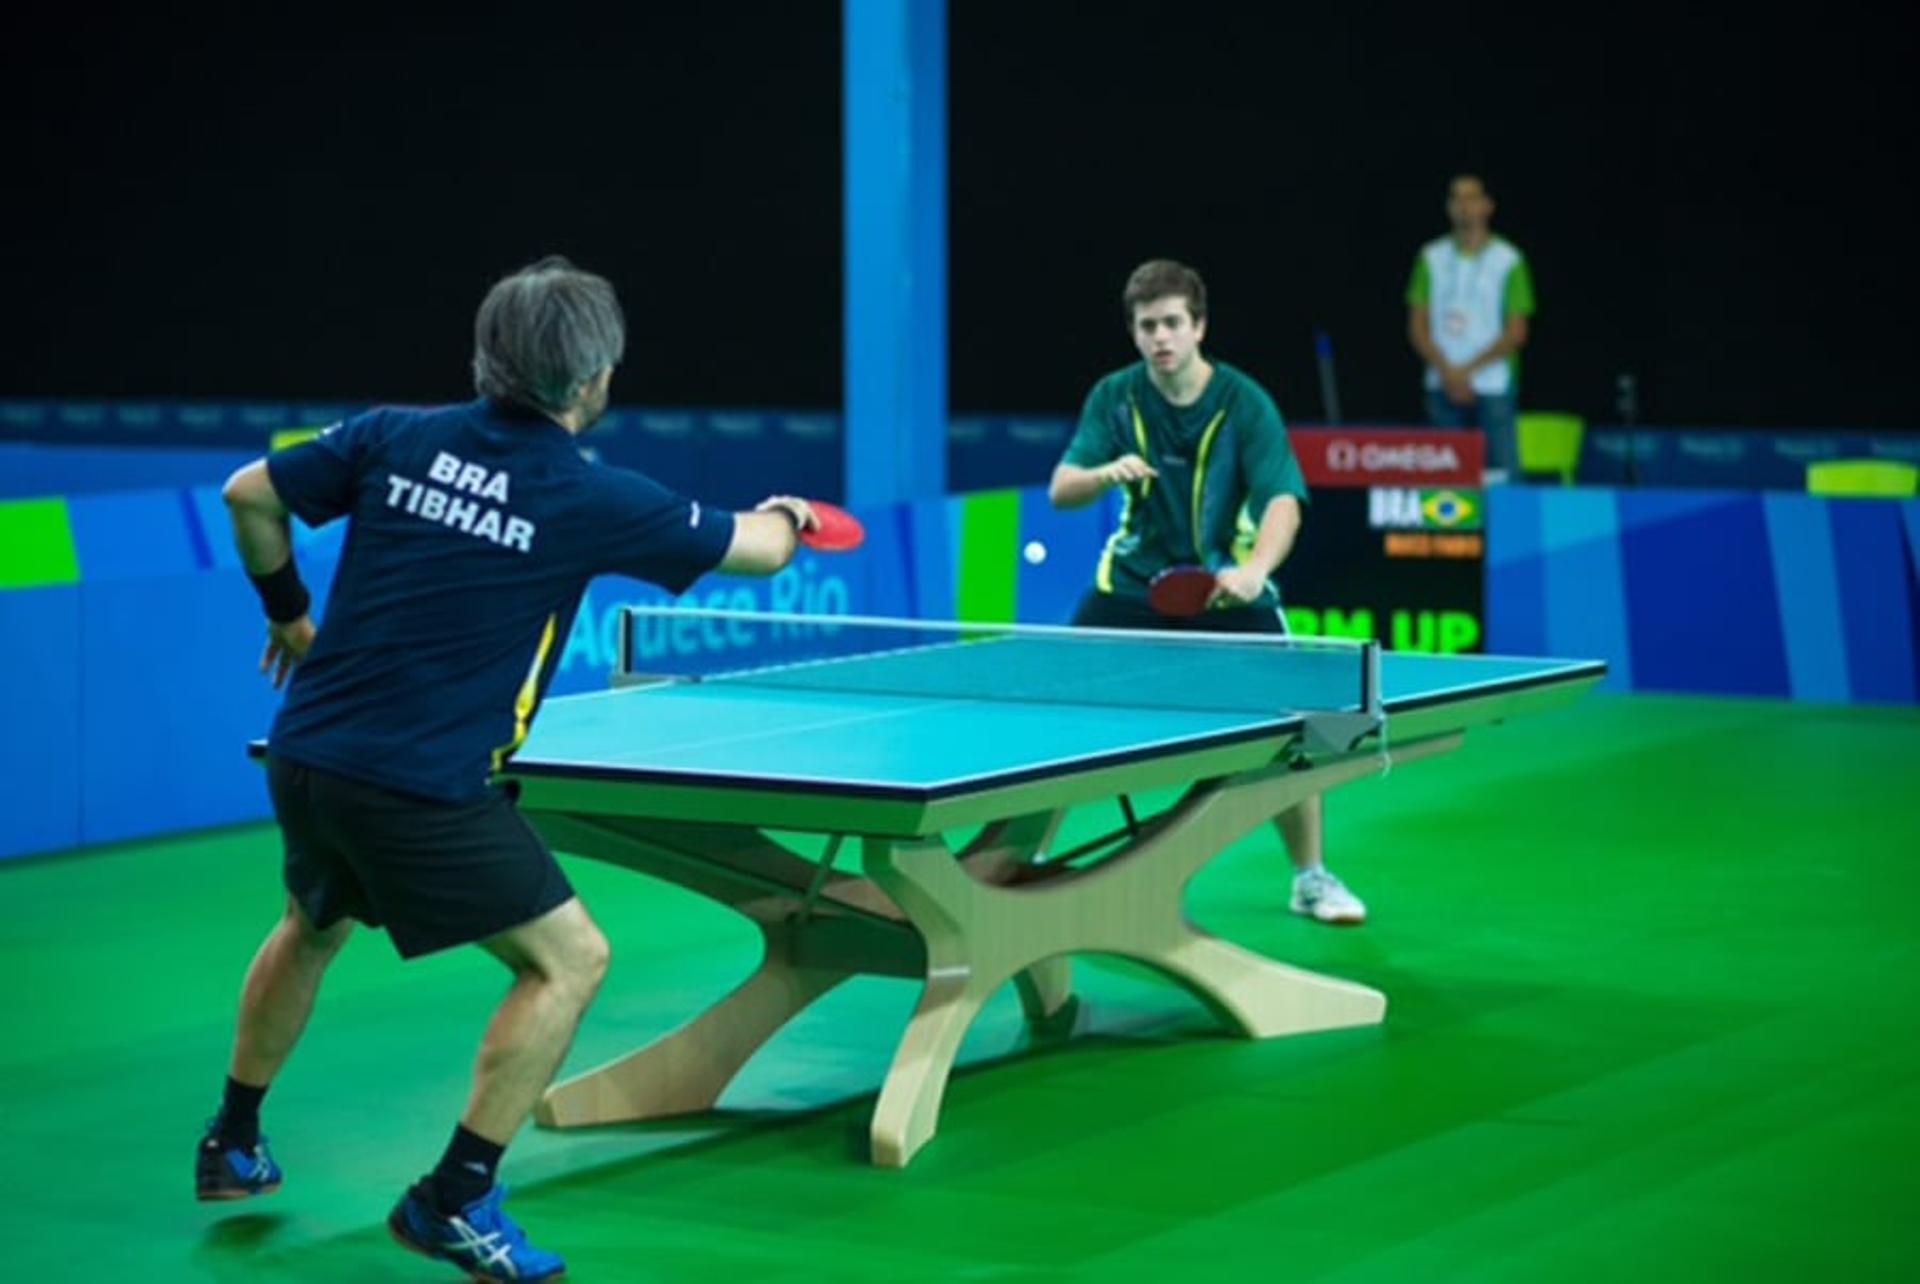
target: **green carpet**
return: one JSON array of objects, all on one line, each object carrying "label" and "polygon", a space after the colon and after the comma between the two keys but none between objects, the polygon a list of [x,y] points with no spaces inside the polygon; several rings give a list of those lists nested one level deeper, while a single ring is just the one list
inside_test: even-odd
[{"label": "green carpet", "polygon": [[[1286,916],[1277,840],[1266,830],[1214,863],[1192,889],[1192,916],[1227,938],[1388,992],[1384,1027],[1260,1043],[1224,1038],[1181,991],[1118,963],[1078,968],[1093,1033],[1031,1053],[1012,994],[999,997],[970,1036],[934,1142],[903,1172],[860,1162],[871,1100],[916,993],[907,983],[863,980],[831,996],[767,1048],[711,1116],[583,1133],[525,1132],[507,1157],[512,1210],[585,1281],[1255,1280],[1416,1281],[1910,1279],[1920,1267],[1908,1165],[1920,1142],[1920,804],[1920,716],[1913,711],[1597,696],[1567,711],[1473,733],[1462,751],[1341,790],[1329,803],[1330,861],[1371,903],[1369,927],[1337,932]],[[9,1274],[33,1280],[443,1280],[458,1274],[393,1248],[381,1224],[393,1197],[437,1156],[463,1099],[470,1057],[506,973],[474,950],[402,967],[382,938],[363,933],[333,970],[309,1035],[266,1103],[265,1125],[290,1176],[279,1194],[241,1205],[199,1206],[190,1197],[190,1151],[221,1084],[239,976],[279,906],[275,835],[249,827],[0,866],[0,972],[6,979],[0,1134],[9,1179],[0,1217]],[[582,861],[568,868],[615,945],[614,970],[568,1064],[582,1068],[677,1024],[743,976],[755,958],[750,928],[688,894]]]}]

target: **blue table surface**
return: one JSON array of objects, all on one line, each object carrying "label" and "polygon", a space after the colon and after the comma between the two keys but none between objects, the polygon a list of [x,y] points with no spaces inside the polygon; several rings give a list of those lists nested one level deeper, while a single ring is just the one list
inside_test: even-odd
[{"label": "blue table surface", "polygon": [[[943,647],[805,665],[743,677],[619,689],[547,701],[510,770],[526,774],[724,777],[729,780],[936,788],[993,776],[1024,774],[1285,731],[1299,723],[1302,710],[1357,708],[1357,666],[1341,655],[1263,652],[1257,647],[1204,649],[1144,645],[1122,654],[1069,648]],[[1380,658],[1390,735],[1392,713],[1600,672],[1598,665],[1581,661],[1386,653]]]}]

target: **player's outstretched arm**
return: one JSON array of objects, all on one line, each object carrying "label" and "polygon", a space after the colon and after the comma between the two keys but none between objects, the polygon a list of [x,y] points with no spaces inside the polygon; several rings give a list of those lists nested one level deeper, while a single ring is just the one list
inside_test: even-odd
[{"label": "player's outstretched arm", "polygon": [[817,520],[805,500],[789,496],[775,496],[763,501],[751,512],[736,514],[733,538],[719,568],[724,572],[751,575],[772,575],[788,565],[797,551],[799,531],[817,527]]}]

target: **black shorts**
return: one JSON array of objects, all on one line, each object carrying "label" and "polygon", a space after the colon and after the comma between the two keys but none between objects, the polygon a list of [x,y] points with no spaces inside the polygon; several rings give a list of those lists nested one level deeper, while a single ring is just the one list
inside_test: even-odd
[{"label": "black shorts", "polygon": [[448,803],[397,793],[270,755],[267,772],[273,805],[285,842],[285,885],[315,927],[325,929],[347,916],[387,930],[398,952],[406,959],[491,937],[543,915],[572,898],[572,888],[554,858],[503,791],[474,802]]},{"label": "black shorts", "polygon": [[1155,612],[1145,599],[1090,590],[1082,599],[1072,619],[1072,625],[1080,627],[1273,634],[1287,634],[1284,616],[1275,606],[1242,606],[1206,610],[1193,617],[1169,617]]}]

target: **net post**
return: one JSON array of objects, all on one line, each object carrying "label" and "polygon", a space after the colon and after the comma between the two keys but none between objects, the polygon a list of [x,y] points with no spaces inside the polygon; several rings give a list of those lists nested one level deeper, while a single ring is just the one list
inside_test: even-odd
[{"label": "net post", "polygon": [[614,662],[609,675],[609,686],[616,689],[655,685],[686,680],[670,675],[645,674],[639,671],[635,663],[638,652],[635,615],[635,607],[620,607],[617,620]]},{"label": "net post", "polygon": [[630,609],[622,605],[618,610],[616,633],[616,653],[609,677],[609,685],[616,688],[634,685],[632,664],[635,621]]},{"label": "net post", "polygon": [[1325,754],[1340,755],[1352,753],[1368,735],[1378,736],[1382,754],[1385,755],[1386,727],[1381,672],[1381,646],[1377,639],[1367,639],[1358,651],[1359,680],[1353,708],[1307,712],[1303,719],[1302,746],[1308,757]]}]

